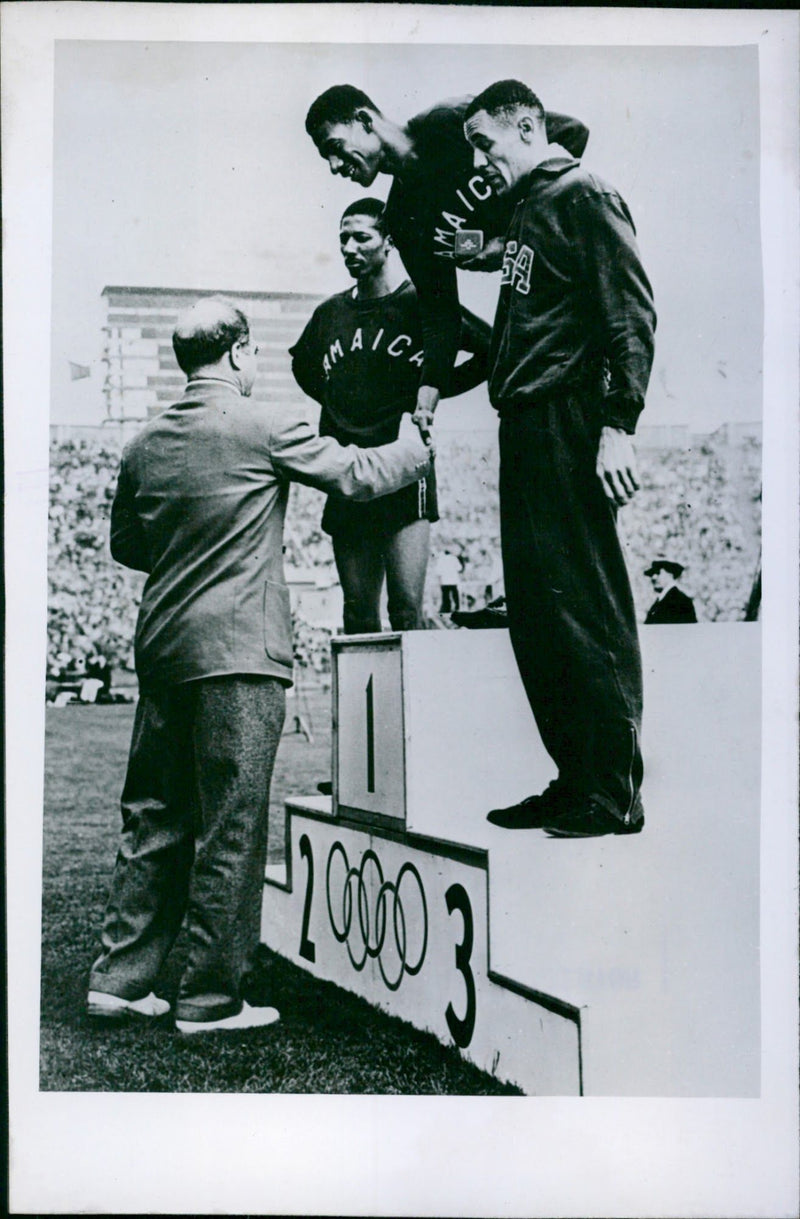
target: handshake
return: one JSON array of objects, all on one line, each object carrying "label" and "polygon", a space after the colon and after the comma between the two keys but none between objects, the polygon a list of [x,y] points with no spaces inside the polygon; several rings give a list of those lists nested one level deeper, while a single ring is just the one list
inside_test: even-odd
[{"label": "handshake", "polygon": [[433,457],[433,444],[431,435],[434,413],[440,397],[439,390],[433,387],[422,385],[418,391],[416,409],[411,417],[413,422],[418,428],[423,440],[431,447]]},{"label": "handshake", "polygon": [[439,391],[433,387],[421,386],[418,393],[415,411],[412,415],[405,414],[402,416],[399,434],[400,438],[407,438],[413,435],[412,427],[416,426],[422,439],[429,448],[431,460],[435,455],[435,448],[431,431],[434,414],[439,398]]},{"label": "handshake", "polygon": [[426,425],[417,420],[416,416],[405,412],[402,416],[398,435],[398,439],[411,439],[417,437],[421,437],[428,449],[431,460],[435,457],[435,446],[430,428],[430,421]]}]

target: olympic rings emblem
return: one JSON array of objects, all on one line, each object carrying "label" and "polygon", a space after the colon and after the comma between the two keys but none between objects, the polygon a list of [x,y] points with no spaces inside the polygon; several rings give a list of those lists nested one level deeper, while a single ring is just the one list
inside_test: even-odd
[{"label": "olympic rings emblem", "polygon": [[[418,871],[412,863],[406,862],[400,867],[395,883],[385,881],[382,867],[376,854],[371,848],[365,851],[359,867],[351,867],[344,846],[337,840],[330,849],[326,870],[326,894],[331,929],[338,942],[345,943],[351,963],[357,971],[363,970],[368,959],[377,959],[383,981],[390,991],[398,990],[405,974],[416,975],[421,970],[426,954],[428,934],[427,905],[423,885]],[[332,872],[336,856],[341,856],[341,864],[338,870],[342,896],[335,912],[332,900]],[[415,961],[410,962],[408,958],[412,927],[420,927],[413,939],[419,940]],[[408,906],[409,918],[408,922],[401,888],[406,881],[405,901],[410,902],[414,890],[409,888],[413,879],[417,894],[414,904]],[[373,868],[376,875],[370,888],[365,880],[368,868]],[[391,948],[387,931],[391,922],[394,944]],[[377,889],[373,909],[369,898]],[[418,914],[416,925],[411,922],[411,913]],[[391,899],[391,921],[387,911]],[[384,963],[384,948],[389,961]]]}]

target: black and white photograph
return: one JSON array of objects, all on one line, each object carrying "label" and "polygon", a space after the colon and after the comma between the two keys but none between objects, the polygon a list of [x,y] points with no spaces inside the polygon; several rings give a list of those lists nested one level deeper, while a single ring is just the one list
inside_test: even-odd
[{"label": "black and white photograph", "polygon": [[797,1175],[797,14],[384,5],[3,5],[4,313],[7,611],[9,1034],[12,1213],[101,1212],[780,1216],[797,1213]]}]

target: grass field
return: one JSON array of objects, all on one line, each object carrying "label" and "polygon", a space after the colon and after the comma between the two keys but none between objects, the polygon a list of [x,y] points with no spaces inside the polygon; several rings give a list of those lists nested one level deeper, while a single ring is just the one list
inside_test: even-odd
[{"label": "grass field", "polygon": [[[94,1028],[83,1014],[88,968],[97,949],[97,935],[116,849],[119,826],[119,804],[134,707],[121,706],[48,708],[46,724],[40,1086],[43,1090],[82,1091],[249,1092],[504,1095],[516,1092],[462,1060],[456,1050],[370,1007],[366,1002],[312,977],[271,953],[267,961],[281,1020],[276,1026],[247,1032],[201,1037],[184,1044],[169,1028]],[[283,846],[283,803],[287,795],[315,792],[317,782],[330,773],[330,695],[314,689],[289,702],[286,729],[279,751],[270,799],[270,859],[278,860]],[[185,950],[179,937],[157,991],[174,1001]],[[295,711],[300,711],[314,738],[292,731]]]}]

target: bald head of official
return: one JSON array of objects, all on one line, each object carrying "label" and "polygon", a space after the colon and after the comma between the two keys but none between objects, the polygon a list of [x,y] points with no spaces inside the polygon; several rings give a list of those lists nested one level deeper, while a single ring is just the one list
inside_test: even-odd
[{"label": "bald head of official", "polygon": [[173,349],[180,368],[190,380],[209,378],[228,381],[235,385],[244,396],[250,396],[256,375],[258,347],[252,342],[248,318],[234,303],[219,297],[208,297],[202,299],[179,316],[173,335]]}]

